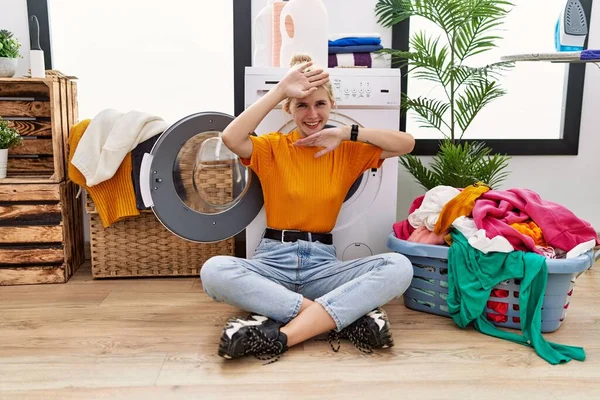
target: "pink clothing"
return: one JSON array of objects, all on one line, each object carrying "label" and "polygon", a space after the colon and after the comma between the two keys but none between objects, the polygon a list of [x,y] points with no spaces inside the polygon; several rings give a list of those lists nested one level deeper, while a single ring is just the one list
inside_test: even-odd
[{"label": "pink clothing", "polygon": [[[393,229],[396,237],[403,240],[407,240],[410,236],[416,229],[406,220],[402,221],[397,222],[393,225]],[[424,195],[421,195],[414,200],[410,208],[408,213],[409,215],[414,211],[420,207],[424,199]]]},{"label": "pink clothing", "polygon": [[434,232],[430,231],[424,226],[420,226],[410,235],[407,241],[425,244],[438,245],[442,245],[446,244],[444,237],[448,232],[447,231],[439,235],[435,234]]},{"label": "pink clothing", "polygon": [[485,229],[488,239],[499,235],[503,236],[513,245],[516,250],[530,251],[542,254],[541,250],[537,248],[532,238],[519,232],[509,225],[513,223],[525,221],[530,218],[539,226],[547,243],[553,247],[568,251],[578,244],[593,239],[600,244],[598,236],[595,230],[589,223],[578,218],[569,210],[563,206],[553,202],[542,200],[538,194],[528,189],[512,189],[508,190],[491,190],[485,193],[476,201],[472,213],[477,228]]}]

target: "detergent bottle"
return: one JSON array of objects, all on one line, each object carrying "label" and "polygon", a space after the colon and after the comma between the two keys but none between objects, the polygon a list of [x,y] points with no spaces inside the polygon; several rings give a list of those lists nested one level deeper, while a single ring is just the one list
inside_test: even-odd
[{"label": "detergent bottle", "polygon": [[272,27],[273,5],[274,0],[269,0],[267,5],[262,9],[260,11],[255,19],[252,34],[252,38],[254,45],[254,49],[252,62],[252,66],[259,67],[268,67],[272,66]]},{"label": "detergent bottle", "polygon": [[290,0],[283,9],[280,16],[281,47],[280,52],[280,67],[289,67],[291,59],[295,53],[306,53],[311,56],[313,62],[323,68],[327,68],[328,64],[328,16],[327,11],[321,0]]}]

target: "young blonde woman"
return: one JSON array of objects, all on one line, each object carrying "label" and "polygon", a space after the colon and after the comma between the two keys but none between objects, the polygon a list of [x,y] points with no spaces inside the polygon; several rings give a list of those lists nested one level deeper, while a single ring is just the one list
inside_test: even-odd
[{"label": "young blonde woman", "polygon": [[[381,167],[384,159],[409,153],[415,147],[412,135],[397,131],[344,126],[324,129],[335,101],[328,73],[315,66],[307,55],[296,55],[291,62],[291,69],[277,85],[235,119],[224,131],[222,136],[224,144],[258,175],[262,185],[268,226],[252,260],[220,255],[209,259],[200,270],[204,291],[215,300],[222,301],[252,313],[249,317],[229,319],[222,333],[218,351],[220,356],[230,359],[250,354],[260,359],[277,358],[290,347],[323,333],[330,332],[329,340],[342,338],[349,339],[363,351],[394,346],[387,316],[380,306],[403,294],[410,284],[413,275],[411,261],[398,253],[388,253],[347,261],[337,259],[331,233],[346,195],[352,184],[365,170]],[[258,136],[250,135],[270,111],[283,100],[283,109],[292,116],[297,128],[288,134],[276,132]]]}]

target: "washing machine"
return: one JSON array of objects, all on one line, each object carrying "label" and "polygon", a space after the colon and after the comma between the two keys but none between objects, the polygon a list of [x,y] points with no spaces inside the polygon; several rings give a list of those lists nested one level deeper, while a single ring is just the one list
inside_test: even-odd
[{"label": "washing machine", "polygon": [[[199,242],[215,242],[245,233],[245,256],[251,258],[262,237],[266,224],[261,184],[253,171],[241,164],[238,157],[223,145],[219,135],[235,117],[217,112],[201,112],[186,117],[169,127],[156,141],[150,153],[144,154],[140,174],[140,189],[145,206],[151,208],[160,222],[172,233],[184,239]],[[387,252],[386,241],[396,219],[398,159],[394,157],[385,160],[380,168],[366,171],[357,179],[347,194],[332,234],[339,259],[346,260]],[[336,68],[328,70],[333,86],[337,104],[330,114],[328,125],[334,126],[355,124],[369,128],[398,129],[400,109],[400,69],[350,69]],[[275,86],[288,70],[287,68],[269,68],[247,67],[245,75],[245,103],[248,107]],[[254,132],[258,135],[276,131],[287,133],[296,128],[291,116],[284,112],[280,104],[268,114]]]},{"label": "washing machine", "polygon": [[[398,159],[394,157],[385,160],[381,168],[367,171],[354,183],[346,197],[332,233],[337,252],[338,258],[345,260],[386,252],[386,238],[396,220]],[[334,68],[328,70],[337,104],[330,114],[328,125],[338,126],[355,124],[369,128],[398,129],[399,125],[400,90],[400,71],[396,69],[362,69]],[[245,74],[245,107],[247,108],[270,90],[287,72],[288,68],[271,68],[247,67]],[[291,116],[284,112],[280,104],[268,114],[256,129],[256,135],[277,131],[287,133],[296,128]],[[266,226],[264,207],[247,228],[247,253],[250,257],[259,242]]]}]

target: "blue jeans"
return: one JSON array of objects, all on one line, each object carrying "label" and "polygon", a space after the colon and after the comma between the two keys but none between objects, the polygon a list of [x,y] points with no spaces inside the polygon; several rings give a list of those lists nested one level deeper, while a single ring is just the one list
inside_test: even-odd
[{"label": "blue jeans", "polygon": [[247,311],[257,313],[286,324],[298,314],[304,297],[322,305],[335,322],[339,331],[372,310],[403,294],[410,284],[413,276],[413,264],[404,256],[397,253],[388,253],[347,261],[337,260],[335,246],[299,240],[292,243],[263,238],[256,250],[254,258],[246,259],[229,256],[215,256],[206,261],[201,270],[201,279],[205,293],[217,301],[224,302]]}]

